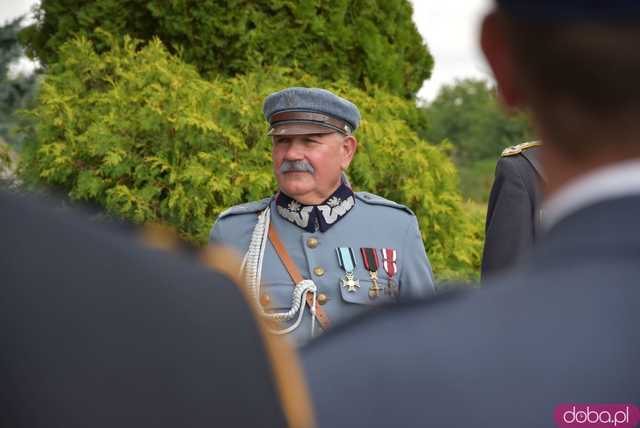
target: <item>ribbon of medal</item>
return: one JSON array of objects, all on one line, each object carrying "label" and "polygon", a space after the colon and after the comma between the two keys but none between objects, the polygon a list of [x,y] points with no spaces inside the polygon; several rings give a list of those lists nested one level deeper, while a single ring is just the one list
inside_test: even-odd
[{"label": "ribbon of medal", "polygon": [[341,286],[347,289],[348,292],[355,292],[360,287],[359,281],[355,276],[355,270],[356,264],[353,252],[350,247],[338,247],[336,251],[340,267],[345,271],[345,276],[340,281]]},{"label": "ribbon of medal", "polygon": [[387,274],[388,278],[388,282],[387,286],[385,290],[385,294],[396,297],[398,294],[398,289],[393,279],[397,272],[397,263],[396,265],[397,255],[396,250],[389,248],[382,248],[381,251],[383,258],[383,266],[384,270]]},{"label": "ribbon of medal", "polygon": [[361,248],[361,253],[365,267],[369,273],[372,283],[369,289],[368,294],[370,299],[376,299],[379,295],[382,288],[378,284],[377,272],[379,265],[379,261],[376,249],[374,248]]}]

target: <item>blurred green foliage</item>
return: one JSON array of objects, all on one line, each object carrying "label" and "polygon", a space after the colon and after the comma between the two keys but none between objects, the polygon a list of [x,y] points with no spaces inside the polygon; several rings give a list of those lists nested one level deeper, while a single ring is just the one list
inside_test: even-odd
[{"label": "blurred green foliage", "polygon": [[433,142],[448,141],[452,148],[452,157],[459,168],[463,195],[476,201],[486,202],[493,180],[495,165],[503,149],[510,146],[534,139],[533,132],[523,112],[506,114],[497,99],[495,87],[485,80],[473,79],[465,79],[442,87],[437,96],[431,103],[421,108],[422,116],[419,122],[418,132],[421,137]]},{"label": "blurred green foliage", "polygon": [[407,0],[124,0],[42,0],[35,16],[38,21],[21,33],[31,55],[48,65],[59,59],[59,46],[75,35],[83,35],[94,43],[99,53],[109,48],[94,30],[100,28],[112,34],[127,35],[146,41],[156,36],[174,53],[179,52],[183,60],[196,66],[204,77],[232,76],[258,70],[271,65],[296,68],[327,81],[344,80],[364,90],[377,86],[402,97],[412,98],[432,72],[433,60],[412,19],[412,6]]},{"label": "blurred green foliage", "polygon": [[490,157],[492,158],[482,159],[460,164],[458,168],[460,176],[460,188],[461,192],[465,197],[477,202],[487,202],[489,198],[489,194],[494,180],[495,169],[497,161],[497,157]]},{"label": "blurred green foliage", "polygon": [[11,75],[10,70],[11,65],[24,56],[24,52],[18,40],[18,33],[21,27],[22,17],[19,17],[0,27],[0,138],[13,145],[19,145],[23,136],[18,131],[21,122],[16,113],[19,109],[25,108],[32,99],[37,88],[37,73],[27,75],[19,74]]},{"label": "blurred green foliage", "polygon": [[454,158],[461,163],[491,158],[497,158],[505,147],[532,139],[533,135],[526,116],[522,113],[507,115],[497,100],[495,88],[485,80],[465,79],[442,87],[437,96],[423,111],[428,126],[423,129],[422,136],[428,140],[436,142],[446,139],[454,146]]},{"label": "blurred green foliage", "polygon": [[100,32],[102,47],[98,53],[90,40],[79,38],[60,46],[59,61],[51,65],[39,95],[39,105],[30,112],[35,124],[25,146],[20,175],[30,183],[43,183],[63,189],[74,199],[97,203],[113,214],[139,223],[157,221],[173,225],[183,237],[197,244],[204,244],[213,221],[221,211],[235,204],[268,196],[276,190],[276,184],[271,170],[270,141],[261,108],[264,97],[275,90],[292,85],[325,87],[356,102],[364,119],[357,133],[360,143],[358,152],[348,173],[355,189],[369,191],[408,205],[418,216],[426,248],[438,278],[459,279],[476,277],[480,260],[482,219],[465,208],[459,194],[456,168],[441,148],[427,144],[408,125],[417,116],[414,102],[375,88],[366,92],[341,81],[329,84],[299,70],[273,67],[231,78],[202,79],[195,67],[170,54],[158,39],[142,46],[127,37],[122,42]]},{"label": "blurred green foliage", "polygon": [[3,185],[8,179],[9,174],[11,174],[13,166],[13,158],[10,147],[6,144],[0,139],[0,185]]}]

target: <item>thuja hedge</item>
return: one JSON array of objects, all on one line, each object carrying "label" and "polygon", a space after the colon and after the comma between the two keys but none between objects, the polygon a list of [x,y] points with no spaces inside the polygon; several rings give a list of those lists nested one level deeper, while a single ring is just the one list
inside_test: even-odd
[{"label": "thuja hedge", "polygon": [[61,46],[61,61],[51,66],[40,91],[39,104],[30,112],[36,124],[26,143],[21,169],[22,177],[29,183],[47,184],[64,190],[74,199],[97,203],[113,214],[137,223],[161,222],[174,226],[183,237],[197,244],[205,244],[210,227],[218,214],[228,206],[272,195],[277,187],[271,171],[270,140],[261,110],[264,97],[273,91],[292,85],[325,87],[354,101],[361,109],[363,121],[356,134],[360,143],[356,157],[348,172],[355,189],[373,192],[409,206],[418,216],[426,248],[438,278],[468,277],[477,271],[480,255],[481,219],[464,211],[457,187],[457,174],[454,166],[440,148],[420,140],[407,124],[417,114],[413,103],[379,90],[366,93],[343,82],[329,84],[295,70],[273,68],[233,78],[221,78],[211,81],[203,80],[195,68],[168,53],[160,41],[155,40],[141,48],[128,37],[122,42],[112,41],[110,49],[98,55],[88,40],[80,38]]}]

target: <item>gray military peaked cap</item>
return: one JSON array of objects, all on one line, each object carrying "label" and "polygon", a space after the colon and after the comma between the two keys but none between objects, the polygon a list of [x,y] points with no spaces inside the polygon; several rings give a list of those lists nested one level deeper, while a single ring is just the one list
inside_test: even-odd
[{"label": "gray military peaked cap", "polygon": [[264,115],[270,125],[269,135],[275,135],[340,132],[349,136],[358,127],[360,120],[360,113],[357,107],[351,102],[324,89],[316,88],[292,87],[271,94],[265,100],[263,108]]}]

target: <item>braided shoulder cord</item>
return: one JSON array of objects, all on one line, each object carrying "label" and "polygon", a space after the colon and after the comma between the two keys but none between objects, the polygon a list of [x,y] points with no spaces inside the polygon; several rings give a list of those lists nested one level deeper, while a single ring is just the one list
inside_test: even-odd
[{"label": "braided shoulder cord", "polygon": [[270,221],[270,209],[268,206],[259,216],[253,231],[249,247],[244,257],[242,265],[242,269],[247,286],[248,285],[251,296],[255,299],[256,303],[259,303],[259,291],[264,253],[268,236],[268,229]]},{"label": "braided shoulder cord", "polygon": [[[285,329],[272,331],[275,334],[285,334],[294,330],[300,325],[304,311],[304,303],[308,292],[314,293],[314,299],[317,292],[317,286],[310,280],[304,280],[295,286],[293,290],[290,310],[283,312],[266,313],[259,303],[261,276],[265,250],[267,244],[270,221],[270,209],[268,206],[259,216],[253,231],[249,247],[244,257],[242,264],[243,273],[250,292],[262,316],[271,319],[281,321],[288,321],[293,319],[297,314],[298,318],[293,325]],[[315,321],[315,311],[312,311],[313,321]]]}]

